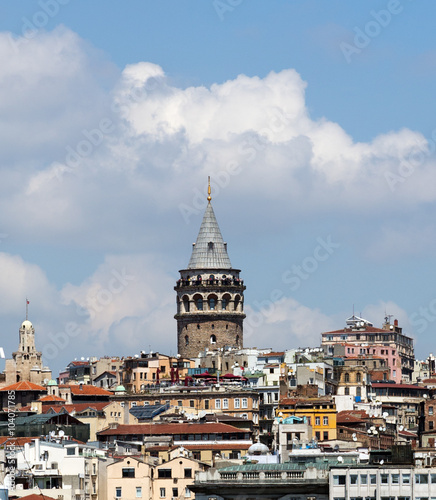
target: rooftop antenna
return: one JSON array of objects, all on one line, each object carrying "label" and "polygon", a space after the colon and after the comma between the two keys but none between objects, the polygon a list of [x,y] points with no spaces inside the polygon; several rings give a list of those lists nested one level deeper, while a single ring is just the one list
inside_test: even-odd
[{"label": "rooftop antenna", "polygon": [[210,180],[210,176],[208,176],[208,195],[207,199],[210,204],[211,199],[211,195]]},{"label": "rooftop antenna", "polygon": [[26,298],[26,322],[28,319],[28,310],[29,300],[27,299],[27,295]]}]

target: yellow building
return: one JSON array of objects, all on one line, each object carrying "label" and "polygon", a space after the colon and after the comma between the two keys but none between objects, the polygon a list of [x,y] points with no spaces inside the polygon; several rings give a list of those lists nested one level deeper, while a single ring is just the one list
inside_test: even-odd
[{"label": "yellow building", "polygon": [[314,436],[319,441],[333,440],[337,438],[336,421],[337,412],[335,404],[333,400],[329,398],[323,398],[285,399],[280,400],[279,405],[276,411],[276,415],[285,418],[292,415],[299,417],[305,416],[312,427]]}]

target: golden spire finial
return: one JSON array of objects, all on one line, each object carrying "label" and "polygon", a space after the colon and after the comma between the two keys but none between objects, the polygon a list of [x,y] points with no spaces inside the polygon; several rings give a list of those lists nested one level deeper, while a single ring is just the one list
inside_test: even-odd
[{"label": "golden spire finial", "polygon": [[208,176],[208,195],[207,199],[210,204],[211,199],[211,195],[210,180],[210,176]]}]

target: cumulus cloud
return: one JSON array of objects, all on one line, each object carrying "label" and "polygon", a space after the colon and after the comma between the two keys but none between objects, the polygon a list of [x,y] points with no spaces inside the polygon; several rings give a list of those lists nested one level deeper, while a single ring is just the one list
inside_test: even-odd
[{"label": "cumulus cloud", "polygon": [[[43,331],[62,331],[69,321],[78,324],[92,349],[147,347],[159,343],[158,349],[175,342],[174,299],[172,288],[176,272],[188,259],[189,246],[197,234],[191,223],[199,224],[206,200],[200,188],[211,174],[213,195],[225,191],[222,216],[236,222],[232,230],[235,236],[250,232],[250,253],[263,244],[265,233],[274,234],[277,249],[293,249],[293,222],[302,218],[315,227],[329,217],[344,228],[358,227],[349,234],[360,236],[359,225],[369,229],[359,241],[360,254],[371,259],[390,258],[390,241],[401,242],[401,234],[420,235],[425,228],[418,222],[415,227],[403,225],[408,213],[424,210],[435,202],[435,145],[413,130],[387,131],[367,143],[356,142],[337,122],[310,117],[305,98],[306,83],[293,68],[260,78],[241,75],[220,84],[182,88],[173,84],[159,65],[141,61],[119,71],[106,58],[69,29],[61,27],[51,32],[37,34],[30,42],[0,33],[0,54],[4,63],[0,70],[0,194],[0,232],[10,234],[10,242],[45,246],[60,255],[66,247],[97,253],[101,265],[54,287],[41,268],[7,254],[2,255],[9,282],[15,281],[10,293],[2,290],[9,311],[15,311],[30,285],[47,317]],[[257,344],[264,344],[265,332],[277,341],[277,348],[290,347],[292,343],[319,343],[319,333],[337,326],[336,321],[315,307],[286,297],[251,335]],[[115,274],[124,270],[132,278],[120,292],[109,289]],[[273,264],[285,270],[288,257],[278,251]],[[433,231],[426,241],[426,247],[434,246],[436,236]],[[343,237],[343,246],[353,245]]]}]

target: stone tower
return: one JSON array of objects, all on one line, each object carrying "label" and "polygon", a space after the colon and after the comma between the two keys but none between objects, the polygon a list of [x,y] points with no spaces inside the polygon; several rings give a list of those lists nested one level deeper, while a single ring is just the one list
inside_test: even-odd
[{"label": "stone tower", "polygon": [[42,384],[45,380],[50,380],[52,375],[49,368],[43,366],[42,361],[42,353],[36,350],[35,341],[35,331],[31,322],[27,319],[21,323],[19,331],[19,343],[18,350],[12,353],[12,359],[7,359],[5,363],[5,380],[7,385],[22,381],[28,381],[37,384]]},{"label": "stone tower", "polygon": [[183,357],[190,358],[196,357],[206,349],[214,349],[228,347],[241,348],[243,344],[243,321],[245,317],[243,310],[243,303],[245,286],[239,276],[241,270],[232,268],[227,252],[227,245],[223,240],[212,206],[209,185],[208,190],[208,202],[197,239],[193,246],[192,254],[187,269],[180,270],[180,278],[177,282],[175,289],[177,294],[177,313],[175,317],[177,324],[178,353]]}]

